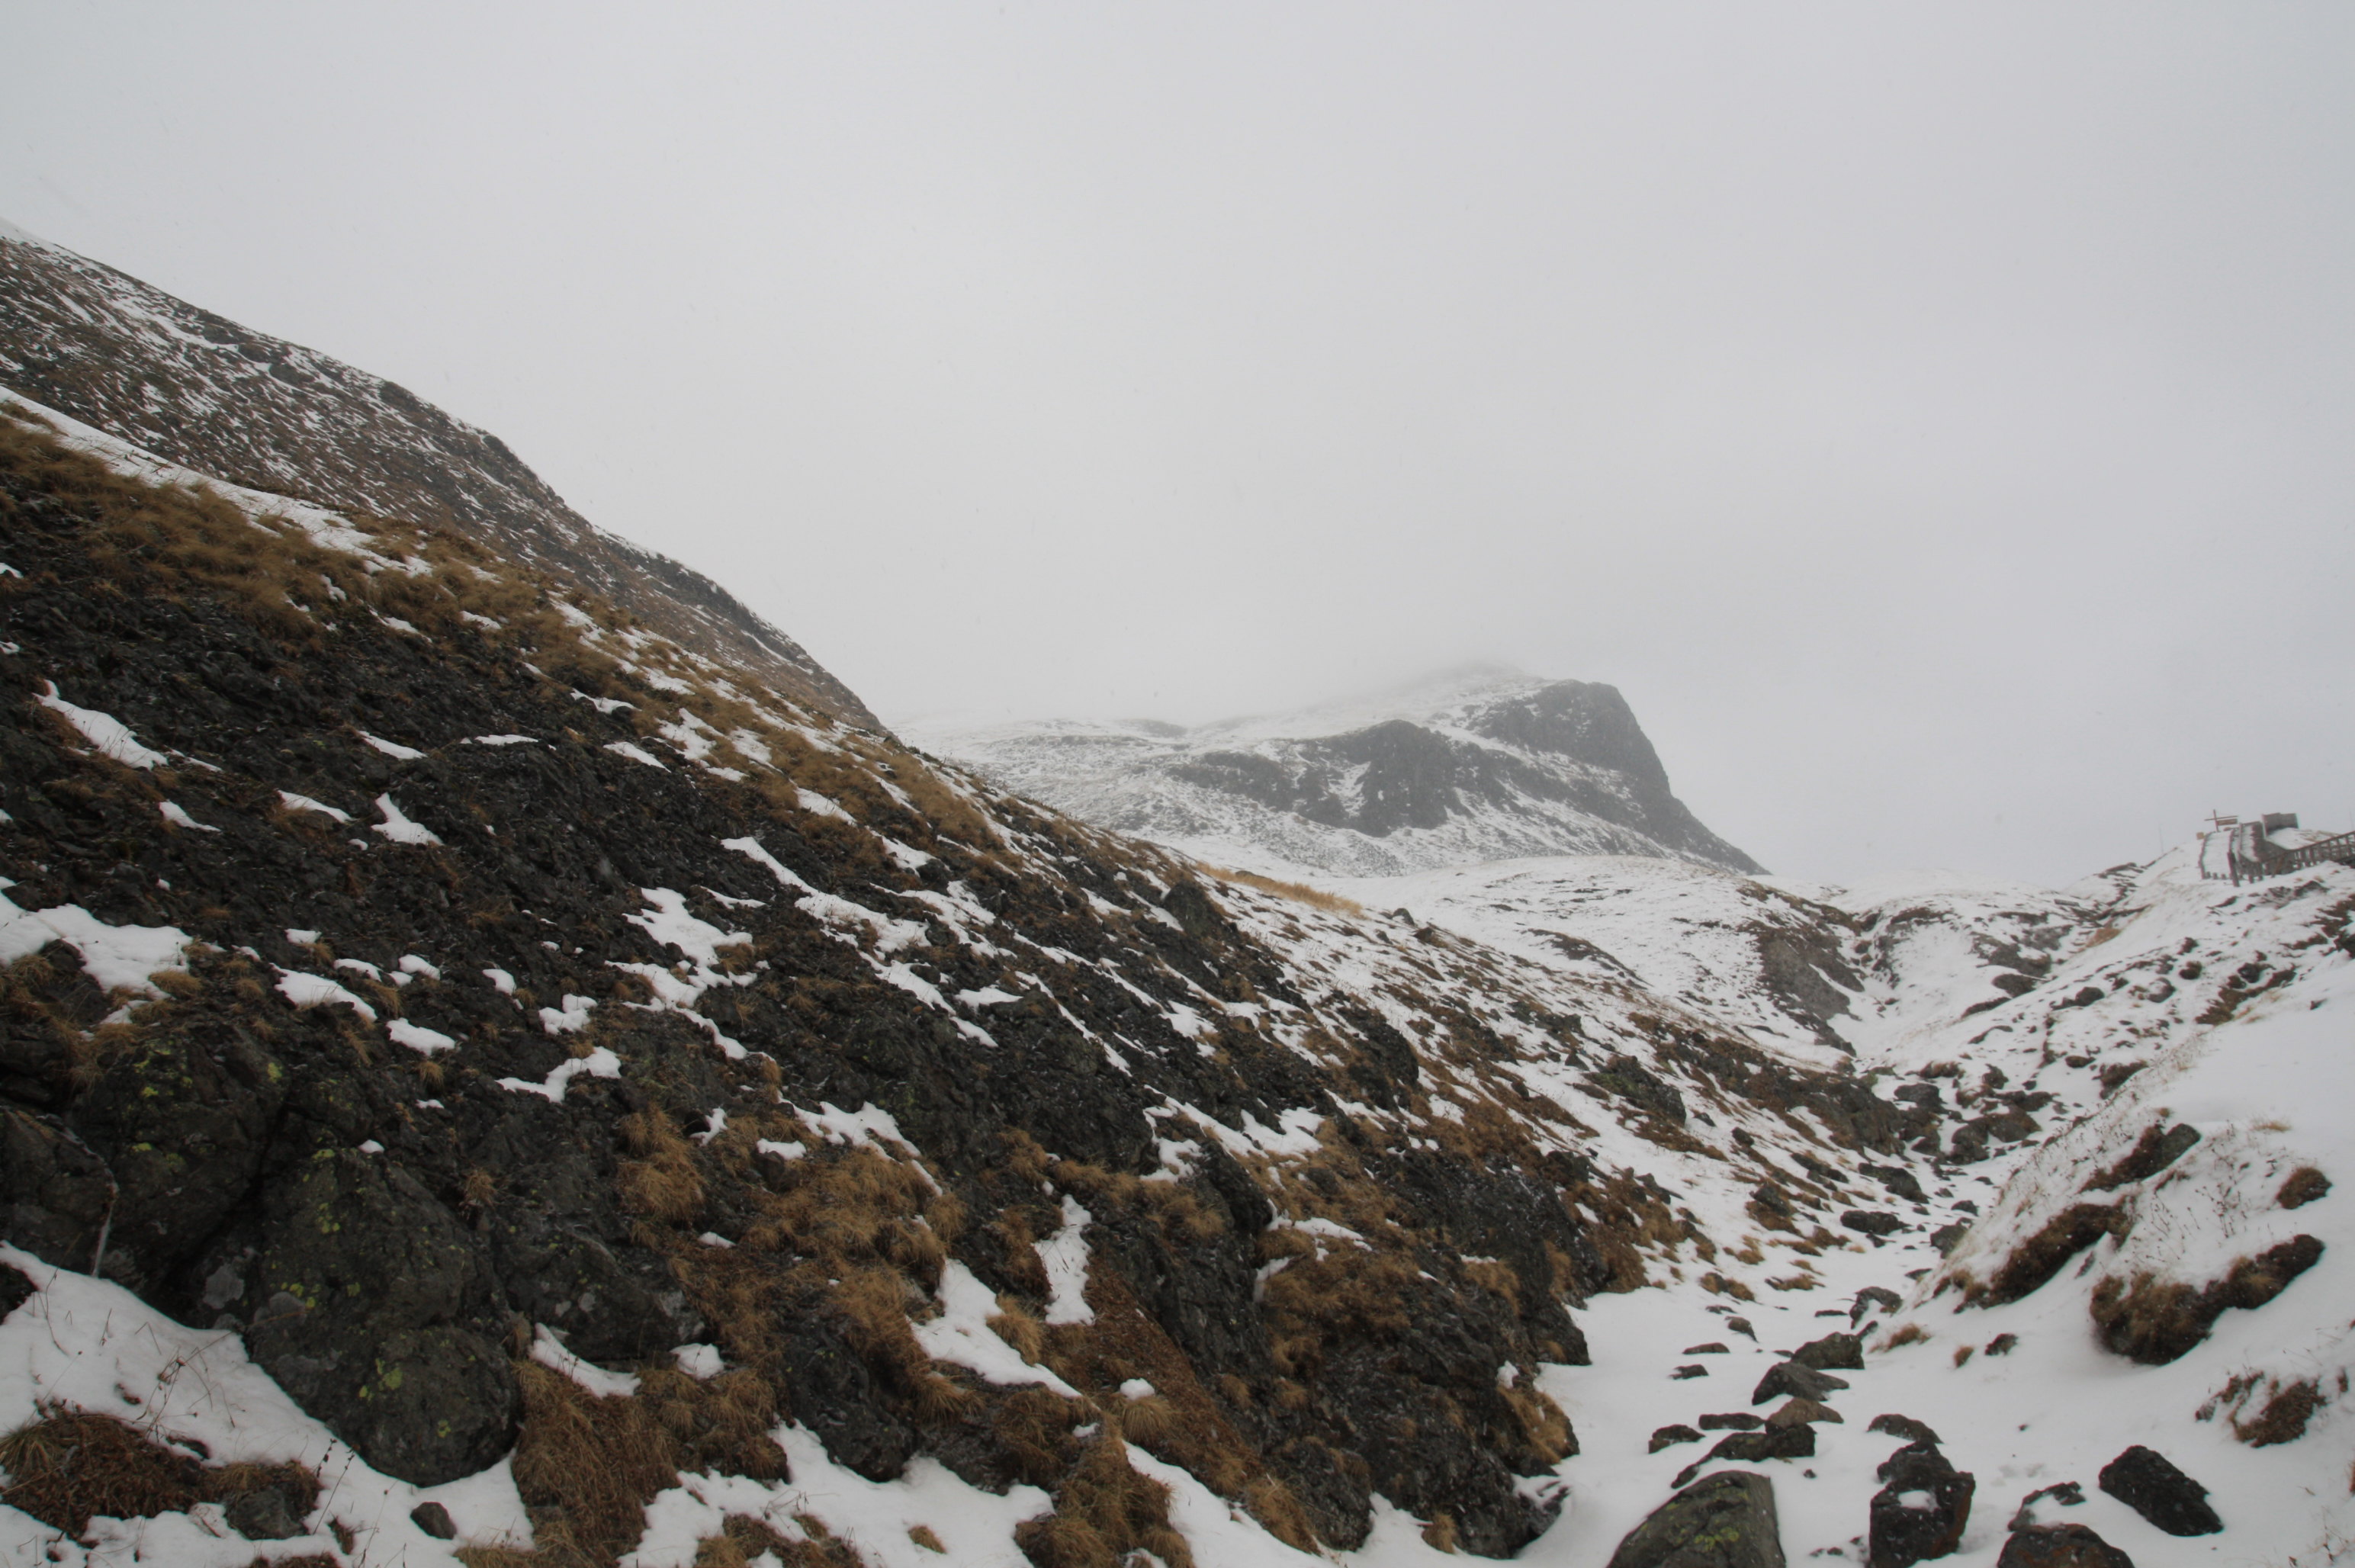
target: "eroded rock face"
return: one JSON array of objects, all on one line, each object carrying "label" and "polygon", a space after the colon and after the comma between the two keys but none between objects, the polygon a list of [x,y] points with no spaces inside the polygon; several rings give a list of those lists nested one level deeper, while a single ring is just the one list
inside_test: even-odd
[{"label": "eroded rock face", "polygon": [[1934,1445],[1915,1442],[1899,1450],[1877,1468],[1884,1485],[1870,1504],[1869,1538],[1870,1568],[1909,1568],[1914,1563],[1948,1555],[1957,1549],[1968,1521],[1976,1482],[1973,1474],[1956,1471]]},{"label": "eroded rock face", "polygon": [[2207,1500],[2207,1489],[2164,1456],[2139,1444],[2125,1450],[2098,1474],[2101,1489],[2125,1503],[2158,1529],[2180,1538],[2222,1532],[2224,1523]]},{"label": "eroded rock face", "polygon": [[1723,1470],[1680,1490],[1622,1541],[1607,1568],[1785,1568],[1773,1486],[1768,1477],[1750,1472]]}]

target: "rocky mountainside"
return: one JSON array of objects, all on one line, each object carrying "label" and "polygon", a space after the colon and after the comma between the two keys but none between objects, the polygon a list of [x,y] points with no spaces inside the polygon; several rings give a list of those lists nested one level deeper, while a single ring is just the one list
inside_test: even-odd
[{"label": "rocky mountainside", "polygon": [[2355,1539],[2348,1163],[2355,871],[2332,864],[2245,887],[2203,878],[2190,850],[2052,892],[1952,878],[1848,891],[1760,880],[1665,855],[1545,859],[1310,887],[1231,871],[1069,817],[858,726],[466,529],[233,486],[19,398],[0,400],[0,1546],[21,1562],[529,1565],[1407,1565],[1465,1553],[1569,1564],[2330,1563]]},{"label": "rocky mountainside", "polygon": [[800,699],[872,730],[882,727],[859,699],[793,641],[698,571],[592,527],[493,435],[458,421],[401,387],[313,351],[243,327],[100,263],[0,222],[0,385],[171,461],[249,487],[351,507],[418,526],[448,527],[623,608],[689,649],[725,661]]},{"label": "rocky mountainside", "polygon": [[1511,671],[1477,667],[1351,702],[1301,712],[1187,728],[1149,721],[1119,724],[1063,721],[920,731],[917,740],[1014,789],[1097,825],[1160,840],[1216,862],[1277,870],[1295,868],[1347,876],[1384,875],[1538,854],[1658,856],[1739,872],[1761,869],[1746,855],[1708,830],[1671,792],[1665,769],[1621,694],[1609,685],[1530,678]]}]

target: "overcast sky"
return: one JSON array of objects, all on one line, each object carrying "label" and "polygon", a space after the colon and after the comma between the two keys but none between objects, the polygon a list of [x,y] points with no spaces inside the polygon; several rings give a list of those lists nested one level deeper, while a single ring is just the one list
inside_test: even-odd
[{"label": "overcast sky", "polygon": [[1832,880],[1931,864],[2060,881],[2187,836],[2210,806],[2355,825],[2355,9],[2344,4],[1308,5],[14,5],[0,24],[0,216],[221,313],[390,377],[499,433],[593,520],[708,570],[807,645],[886,717],[1147,714],[1188,721],[1294,704],[1477,658],[1620,686],[1702,819],[1780,872]]}]

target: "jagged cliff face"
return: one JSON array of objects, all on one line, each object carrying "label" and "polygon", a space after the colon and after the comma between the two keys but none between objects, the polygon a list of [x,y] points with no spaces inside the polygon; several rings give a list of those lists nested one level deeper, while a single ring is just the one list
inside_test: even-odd
[{"label": "jagged cliff face", "polygon": [[99,263],[0,224],[0,385],[181,464],[233,483],[424,526],[454,528],[502,553],[622,607],[687,647],[726,661],[789,697],[874,730],[882,727],[861,701],[792,640],[698,571],[598,529],[576,513],[496,436],[460,422],[400,387],[306,348],[254,332]]},{"label": "jagged cliff face", "polygon": [[1668,858],[1739,872],[1761,869],[1748,856],[1709,831],[1672,793],[1665,769],[1621,694],[1610,686],[1477,670],[1342,708],[1199,727],[1064,722],[926,731],[920,740],[1016,789],[1099,825],[1155,838],[1215,860],[1285,865],[1346,876],[1387,875],[1529,855],[1632,855]]},{"label": "jagged cliff face", "polygon": [[[13,1552],[240,1566],[265,1550],[338,1563],[981,1564],[1401,1564],[1462,1552],[1580,1563],[1792,1560],[1995,1562],[2007,1530],[2085,1524],[2145,1563],[2181,1561],[2189,1486],[2205,1485],[2236,1555],[2320,1563],[2355,1532],[2345,1466],[2354,1240],[2343,1193],[2355,872],[2336,866],[2238,890],[2177,856],[2053,892],[1950,880],[1878,890],[1774,886],[1668,855],[1545,859],[1301,888],[1235,874],[1065,816],[861,728],[467,532],[229,487],[11,400],[0,400],[0,1533]],[[1541,685],[1455,704],[1445,731],[1537,754],[1612,724]],[[2193,1483],[2133,1461],[2106,1492],[2096,1475],[2132,1444],[2161,1450]],[[100,1489],[81,1452],[122,1456]]]}]

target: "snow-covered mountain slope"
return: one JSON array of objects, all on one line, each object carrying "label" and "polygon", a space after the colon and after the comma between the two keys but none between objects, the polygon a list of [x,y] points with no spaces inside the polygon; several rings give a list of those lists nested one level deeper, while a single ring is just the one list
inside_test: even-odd
[{"label": "snow-covered mountain slope", "polygon": [[[1943,1561],[1990,1568],[2022,1526],[2085,1522],[2135,1562],[2329,1563],[2349,1540],[2346,1207],[2355,871],[2336,864],[2243,887],[2200,879],[2190,850],[2054,892],[1945,877],[1846,891],[1763,881],[1666,857],[1550,858],[1305,888],[1229,871],[1066,817],[831,717],[472,539],[231,487],[0,399],[0,1561],[668,1565],[1430,1563],[1455,1553],[1654,1568],[1713,1476],[1752,1476],[1721,1563]],[[2187,1538],[2180,1526],[2198,1486],[2223,1528]]]},{"label": "snow-covered mountain slope", "polygon": [[257,333],[23,230],[0,225],[0,385],[179,464],[258,489],[421,526],[454,526],[498,550],[620,606],[687,647],[727,661],[791,697],[872,729],[882,727],[859,699],[793,641],[699,571],[591,526],[493,435],[458,421],[400,387],[299,346]]},{"label": "snow-covered mountain slope", "polygon": [[1748,872],[1759,868],[1701,825],[1671,792],[1665,770],[1622,696],[1608,685],[1538,679],[1486,667],[1307,711],[1185,728],[1154,722],[1120,724],[1061,721],[913,731],[916,741],[1084,820],[1168,843],[1214,862],[1281,872],[1288,866],[1342,875],[1382,875],[1543,853],[1657,856]]}]

